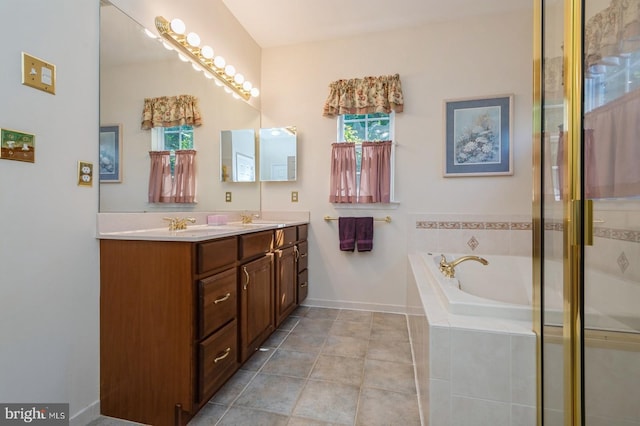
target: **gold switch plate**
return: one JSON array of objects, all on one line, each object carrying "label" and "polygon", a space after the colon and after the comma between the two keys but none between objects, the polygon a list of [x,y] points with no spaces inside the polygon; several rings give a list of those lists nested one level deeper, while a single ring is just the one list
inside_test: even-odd
[{"label": "gold switch plate", "polygon": [[227,202],[231,202],[232,200],[232,193],[230,192],[226,192],[225,195],[225,201]]},{"label": "gold switch plate", "polygon": [[89,162],[78,161],[78,186],[87,186],[91,187],[93,182],[93,164]]},{"label": "gold switch plate", "polygon": [[291,202],[298,202],[298,191],[292,191],[291,194]]},{"label": "gold switch plate", "polygon": [[22,84],[38,89],[51,94],[55,94],[55,84],[56,80],[55,69],[55,65],[50,64],[43,60],[35,57],[24,52],[22,52]]}]

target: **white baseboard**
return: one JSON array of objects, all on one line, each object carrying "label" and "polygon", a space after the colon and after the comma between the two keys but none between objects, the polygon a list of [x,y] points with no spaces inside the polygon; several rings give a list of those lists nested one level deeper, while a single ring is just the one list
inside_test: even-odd
[{"label": "white baseboard", "polygon": [[341,301],[306,298],[302,303],[303,306],[317,307],[342,309],[361,310],[379,312],[407,314],[407,310],[406,306],[402,305],[377,304],[373,303]]},{"label": "white baseboard", "polygon": [[100,417],[100,401],[96,400],[95,402],[81,410],[72,417],[70,419],[69,426],[84,426],[90,423],[94,420]]}]

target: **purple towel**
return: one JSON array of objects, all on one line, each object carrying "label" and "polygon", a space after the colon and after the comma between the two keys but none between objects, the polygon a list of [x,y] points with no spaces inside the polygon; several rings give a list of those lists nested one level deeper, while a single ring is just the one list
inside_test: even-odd
[{"label": "purple towel", "polygon": [[356,237],[357,247],[359,252],[371,251],[373,247],[374,221],[373,217],[360,217],[356,219]]},{"label": "purple towel", "polygon": [[356,217],[339,217],[339,229],[340,251],[354,251],[355,247],[356,229]]}]

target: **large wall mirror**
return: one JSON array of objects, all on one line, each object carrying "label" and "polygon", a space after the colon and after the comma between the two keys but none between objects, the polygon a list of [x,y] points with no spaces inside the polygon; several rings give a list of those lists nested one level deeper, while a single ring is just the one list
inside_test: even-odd
[{"label": "large wall mirror", "polygon": [[260,129],[259,133],[260,139],[260,181],[295,181],[297,177],[297,134],[296,127],[292,126],[286,127],[266,128]]},{"label": "large wall mirror", "polygon": [[[236,99],[214,84],[214,79],[207,79],[202,72],[196,72],[189,63],[180,61],[176,52],[165,49],[160,42],[145,35],[144,28],[112,4],[101,6],[100,52],[100,126],[117,126],[120,130],[121,156],[121,177],[119,182],[101,182],[100,187],[100,212],[132,212],[172,210],[190,211],[260,210],[260,185],[257,179],[250,180],[250,154],[241,157],[242,169],[239,174],[243,185],[221,180],[221,131],[229,129],[260,129],[260,112],[246,102]],[[150,163],[151,135],[150,130],[141,130],[141,120],[144,98],[190,94],[198,97],[204,125],[194,128],[194,147],[197,152],[197,204],[148,204],[148,184]],[[225,195],[228,191],[233,192],[232,202],[225,202]]]}]

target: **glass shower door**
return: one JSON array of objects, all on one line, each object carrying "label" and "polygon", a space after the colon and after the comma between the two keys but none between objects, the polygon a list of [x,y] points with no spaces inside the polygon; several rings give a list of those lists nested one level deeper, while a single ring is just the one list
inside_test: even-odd
[{"label": "glass shower door", "polygon": [[584,251],[584,416],[586,425],[640,425],[640,0],[586,0],[584,4],[584,86],[583,119],[584,197],[593,201],[593,241]]},{"label": "glass shower door", "polygon": [[537,72],[534,86],[536,113],[536,186],[534,193],[534,280],[538,303],[536,330],[540,337],[539,380],[539,425],[640,426],[640,255],[640,0],[541,0],[536,3],[536,48]]}]

